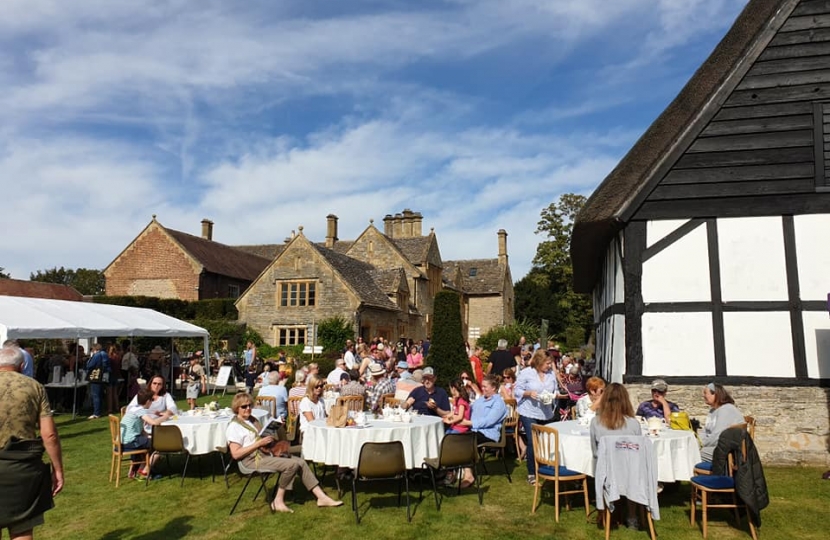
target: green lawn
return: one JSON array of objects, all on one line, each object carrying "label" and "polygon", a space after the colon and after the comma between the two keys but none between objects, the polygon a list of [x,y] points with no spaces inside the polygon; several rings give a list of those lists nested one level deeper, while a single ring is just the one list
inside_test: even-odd
[{"label": "green lawn", "polygon": [[[392,538],[565,538],[572,540],[604,537],[595,525],[587,524],[581,504],[563,513],[559,524],[555,523],[552,495],[547,494],[535,515],[530,513],[533,489],[524,482],[524,465],[516,465],[513,484],[508,483],[498,463],[489,468],[493,475],[483,477],[484,505],[479,507],[474,491],[445,498],[440,512],[436,512],[431,490],[425,490],[423,501],[418,499],[418,483],[413,486],[413,523],[406,523],[405,509],[397,507],[392,487],[377,486],[359,493],[362,521],[357,527],[346,492],[344,508],[318,509],[298,480],[292,506],[294,515],[271,515],[261,498],[254,502],[250,487],[233,516],[227,515],[242,486],[239,476],[233,475],[229,491],[219,476],[214,484],[207,473],[211,466],[219,466],[214,455],[202,460],[205,477],[200,480],[193,462],[183,489],[176,478],[151,482],[147,488],[144,483],[125,479],[118,489],[108,482],[110,450],[107,418],[91,421],[60,414],[57,419],[63,446],[67,485],[56,501],[56,508],[46,513],[46,524],[35,531],[38,539],[166,539],[190,537],[207,539],[250,538],[278,535],[283,538],[335,538],[345,535],[361,534],[373,539]],[[762,514],[761,538],[826,538],[830,529],[830,481],[821,480],[822,470],[811,468],[766,468],[771,504]],[[689,485],[670,486],[660,497],[662,520],[656,523],[657,534],[664,540],[703,538],[699,528],[690,527],[688,509]],[[736,529],[727,511],[718,511],[710,522],[710,539],[750,538],[747,528]],[[612,530],[612,538],[648,538],[647,531]],[[337,495],[331,474],[326,475],[325,488],[331,495]],[[180,463],[174,458],[170,465],[177,467]],[[229,404],[229,396],[220,401]]]}]

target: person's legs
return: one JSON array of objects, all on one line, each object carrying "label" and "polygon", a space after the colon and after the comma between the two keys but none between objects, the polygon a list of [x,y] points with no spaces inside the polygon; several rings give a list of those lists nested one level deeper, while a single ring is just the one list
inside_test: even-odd
[{"label": "person's legs", "polygon": [[[34,538],[33,531],[35,527],[43,524],[44,522],[43,514],[39,514],[35,516],[12,524],[8,526],[9,535],[12,540],[31,540]],[[0,529],[0,536],[2,536],[2,529]]]},{"label": "person's legs", "polygon": [[538,423],[538,420],[520,415],[519,420],[525,432],[526,444],[526,451],[525,453],[527,461],[528,481],[531,481],[531,477],[535,478],[535,458],[533,450],[532,437],[532,431],[531,427],[534,423]]},{"label": "person's legs", "polygon": [[304,485],[317,499],[317,506],[322,507],[330,507],[343,505],[342,501],[337,501],[331,498],[324,492],[320,486],[319,481],[311,470],[306,461],[298,457],[285,458],[292,461],[296,465],[297,469],[301,474],[302,481]]},{"label": "person's legs", "polygon": [[93,413],[90,419],[99,417],[101,416],[103,393],[103,384],[90,384],[90,388],[92,400],[93,408]]},{"label": "person's legs", "polygon": [[10,534],[11,540],[33,540],[34,536],[33,535],[33,529],[28,529],[30,530],[20,532],[17,534]]}]

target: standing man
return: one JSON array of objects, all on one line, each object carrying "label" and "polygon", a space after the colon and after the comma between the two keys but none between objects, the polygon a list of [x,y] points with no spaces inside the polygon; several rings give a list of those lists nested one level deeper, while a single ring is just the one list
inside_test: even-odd
[{"label": "standing man", "polygon": [[345,364],[347,370],[352,370],[356,368],[356,360],[354,352],[355,349],[353,345],[350,340],[347,343],[346,349],[343,357]]},{"label": "standing man", "polygon": [[[64,483],[61,447],[47,395],[43,386],[35,380],[21,374],[24,356],[18,346],[0,348],[0,531],[8,529],[11,540],[33,539],[33,527],[44,524],[43,513],[53,507],[53,496],[61,491]],[[44,449],[50,458],[51,468],[41,460]],[[36,431],[40,431],[40,439],[36,438]]]},{"label": "standing man", "polygon": [[492,352],[489,359],[489,363],[486,372],[488,374],[492,373],[492,374],[501,376],[505,369],[514,368],[517,364],[514,356],[507,349],[507,339],[498,339],[497,350]]},{"label": "standing man", "polygon": [[24,362],[21,371],[22,374],[31,378],[34,378],[34,361],[32,356],[17,340],[12,339],[4,341],[3,347],[7,347],[12,346],[20,349],[24,357]]}]

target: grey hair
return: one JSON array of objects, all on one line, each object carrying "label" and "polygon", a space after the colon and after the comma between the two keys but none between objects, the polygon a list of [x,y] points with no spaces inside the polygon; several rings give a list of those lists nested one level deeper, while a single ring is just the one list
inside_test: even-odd
[{"label": "grey hair", "polygon": [[506,339],[499,339],[497,345],[498,349],[506,349],[508,343]]},{"label": "grey hair", "polygon": [[18,370],[23,363],[24,357],[22,350],[13,344],[12,346],[5,346],[0,349],[0,366],[11,366]]},{"label": "grey hair", "polygon": [[2,347],[18,347],[18,343],[17,340],[13,339],[7,339],[2,345]]},{"label": "grey hair", "polygon": [[295,382],[298,383],[304,383],[306,375],[305,371],[299,370],[295,373]]},{"label": "grey hair", "polygon": [[277,371],[270,371],[268,375],[268,381],[270,385],[272,385],[277,384],[279,377],[279,372]]}]

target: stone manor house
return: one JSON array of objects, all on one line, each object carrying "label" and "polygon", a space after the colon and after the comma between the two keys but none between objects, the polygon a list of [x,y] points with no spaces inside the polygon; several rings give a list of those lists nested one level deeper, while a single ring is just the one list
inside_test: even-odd
[{"label": "stone manor house", "polygon": [[514,293],[507,252],[507,233],[502,229],[497,232],[498,254],[496,258],[450,261],[442,260],[435,231],[422,234],[422,214],[408,210],[384,217],[383,233],[372,223],[354,240],[339,240],[337,215],[328,215],[325,242],[313,242],[304,235],[302,227],[282,244],[230,246],[213,241],[213,222],[203,219],[201,237],[164,227],[155,217],[105,269],[107,295],[142,295],[189,300],[235,297],[240,320],[256,330],[272,345],[291,345],[311,342],[314,323],[338,315],[353,323],[355,334],[367,339],[379,335],[392,340],[402,336],[421,340],[432,333],[434,296],[444,288],[457,291],[462,299],[462,325],[471,343],[491,327],[514,322]]}]

